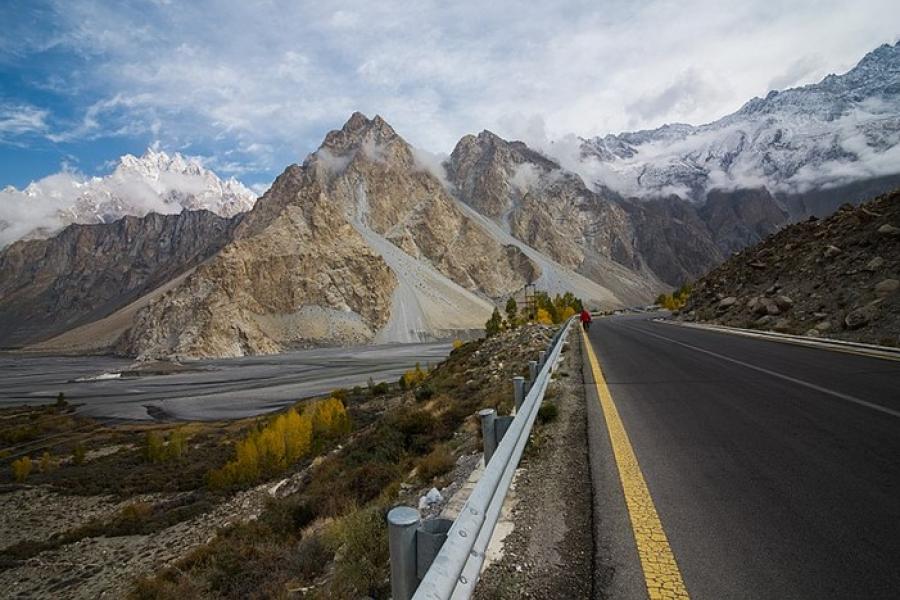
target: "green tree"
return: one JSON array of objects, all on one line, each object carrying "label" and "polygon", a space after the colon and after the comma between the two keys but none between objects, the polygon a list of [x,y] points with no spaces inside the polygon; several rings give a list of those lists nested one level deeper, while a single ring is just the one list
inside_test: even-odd
[{"label": "green tree", "polygon": [[507,302],[505,308],[505,312],[507,316],[507,320],[510,327],[514,328],[518,326],[518,308],[516,300],[512,297],[510,297]]},{"label": "green tree", "polygon": [[489,337],[496,335],[500,332],[502,323],[502,318],[498,309],[495,307],[489,320],[486,322],[485,327],[486,336]]}]

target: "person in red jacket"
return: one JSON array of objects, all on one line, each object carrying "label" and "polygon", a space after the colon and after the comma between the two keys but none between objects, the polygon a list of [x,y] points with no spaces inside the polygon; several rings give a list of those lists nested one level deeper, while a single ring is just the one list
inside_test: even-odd
[{"label": "person in red jacket", "polygon": [[583,309],[580,314],[580,320],[584,330],[588,330],[592,321],[591,313],[586,310],[588,309]]}]

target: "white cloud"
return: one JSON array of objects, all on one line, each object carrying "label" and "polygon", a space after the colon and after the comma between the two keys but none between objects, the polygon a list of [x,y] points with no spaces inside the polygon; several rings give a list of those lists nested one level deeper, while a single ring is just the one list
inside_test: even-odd
[{"label": "white cloud", "polygon": [[36,133],[40,134],[46,131],[48,127],[47,123],[48,111],[25,104],[0,104],[0,141],[17,136]]},{"label": "white cloud", "polygon": [[[894,39],[900,27],[900,16],[891,0],[869,0],[851,5],[837,0],[788,6],[732,0],[711,5],[703,0],[594,3],[570,1],[532,5],[524,11],[514,2],[376,3],[360,0],[339,3],[241,2],[127,6],[57,0],[52,46],[92,57],[92,69],[76,78],[104,96],[85,111],[80,123],[58,135],[67,138],[112,131],[149,131],[155,127],[169,147],[202,137],[232,144],[258,142],[280,149],[270,157],[270,168],[282,168],[288,157],[308,153],[326,130],[340,125],[353,110],[381,114],[417,146],[447,152],[464,133],[489,128],[506,135],[501,124],[510,113],[540,116],[554,138],[570,132],[593,136],[632,127],[656,127],[663,121],[710,121],[736,108],[751,96],[764,94],[773,82],[801,83],[825,71],[843,71],[876,45]],[[35,50],[52,43],[22,34]]]},{"label": "white cloud", "polygon": [[439,180],[446,190],[452,189],[452,184],[448,181],[445,163],[449,157],[447,154],[434,153],[412,146],[411,150],[415,166],[420,170],[431,174]]}]

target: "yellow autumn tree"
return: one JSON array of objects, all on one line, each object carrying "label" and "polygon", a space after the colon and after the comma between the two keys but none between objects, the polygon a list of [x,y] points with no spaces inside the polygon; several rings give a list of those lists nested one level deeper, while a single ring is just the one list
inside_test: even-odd
[{"label": "yellow autumn tree", "polygon": [[298,414],[296,410],[292,408],[283,416],[285,423],[284,438],[285,436],[285,444],[286,460],[288,464],[292,464],[309,453],[312,445],[312,423],[309,416]]},{"label": "yellow autumn tree", "polygon": [[546,309],[542,308],[538,308],[536,314],[535,321],[540,324],[549,325],[553,325],[553,320],[550,314]]},{"label": "yellow autumn tree", "polygon": [[564,322],[571,317],[574,316],[576,312],[574,308],[570,306],[565,306],[560,313],[560,322]]},{"label": "yellow autumn tree", "polygon": [[16,460],[11,463],[12,472],[15,480],[20,483],[25,481],[32,470],[32,461],[30,457],[25,456]]},{"label": "yellow autumn tree", "polygon": [[342,402],[336,398],[332,397],[316,403],[311,406],[310,411],[312,416],[313,430],[313,436],[328,439],[349,433],[350,427],[349,417]]},{"label": "yellow autumn tree", "polygon": [[421,365],[417,362],[414,369],[409,370],[404,373],[402,377],[401,386],[406,389],[413,388],[425,380],[427,376],[427,372],[421,369]]},{"label": "yellow autumn tree", "polygon": [[218,488],[252,484],[262,477],[274,475],[283,471],[310,453],[315,439],[332,439],[350,432],[349,417],[343,404],[339,399],[332,397],[326,400],[311,404],[304,413],[300,414],[293,408],[271,420],[263,427],[251,432],[235,445],[235,458],[221,468],[209,472],[208,482],[211,487]]}]

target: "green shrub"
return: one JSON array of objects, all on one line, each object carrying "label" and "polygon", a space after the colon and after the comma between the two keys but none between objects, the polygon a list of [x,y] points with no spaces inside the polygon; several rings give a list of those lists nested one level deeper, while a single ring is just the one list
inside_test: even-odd
[{"label": "green shrub", "polygon": [[546,424],[556,420],[558,416],[558,409],[556,405],[551,403],[544,403],[539,409],[537,419],[541,424]]},{"label": "green shrub", "polygon": [[81,465],[85,462],[86,456],[86,450],[83,444],[79,442],[73,449],[72,462],[76,465]]},{"label": "green shrub", "polygon": [[305,580],[311,580],[321,574],[324,569],[334,558],[334,552],[324,541],[322,535],[318,534],[311,534],[303,537],[297,545],[295,551],[297,561],[299,564],[298,575]]},{"label": "green shrub", "polygon": [[420,478],[423,482],[430,482],[436,477],[442,475],[452,469],[456,463],[455,457],[445,445],[439,445],[430,453],[419,460],[417,467],[417,471]]},{"label": "green shrub", "polygon": [[338,598],[385,597],[388,591],[387,587],[389,564],[388,548],[385,521],[382,511],[374,508],[353,511],[335,522],[329,533],[331,547],[336,553],[334,576],[329,596]]},{"label": "green shrub", "polygon": [[152,463],[160,463],[164,461],[166,457],[164,441],[160,433],[153,431],[148,431],[145,436],[144,449],[144,456],[146,461]]},{"label": "green shrub", "polygon": [[415,389],[414,395],[417,401],[423,402],[428,400],[433,397],[435,392],[433,387],[429,385],[423,385]]}]

